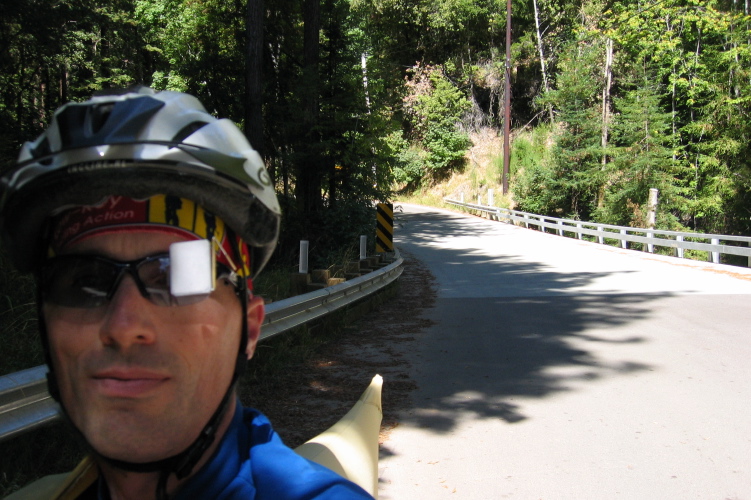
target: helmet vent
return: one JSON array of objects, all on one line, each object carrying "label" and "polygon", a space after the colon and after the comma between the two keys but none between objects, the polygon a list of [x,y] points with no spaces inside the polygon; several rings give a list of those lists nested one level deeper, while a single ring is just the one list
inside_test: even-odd
[{"label": "helmet vent", "polygon": [[196,121],[197,122],[192,122],[185,126],[176,133],[173,138],[173,142],[179,143],[188,137],[207,124],[206,122],[202,122]]},{"label": "helmet vent", "polygon": [[91,122],[90,124],[92,133],[95,134],[99,133],[109,118],[114,107],[114,103],[105,103],[94,107],[90,116]]},{"label": "helmet vent", "polygon": [[[48,138],[45,136],[39,143],[36,147],[32,147],[30,151],[32,158],[39,158],[51,154],[50,144]],[[47,164],[51,163],[51,160],[47,159]]]}]

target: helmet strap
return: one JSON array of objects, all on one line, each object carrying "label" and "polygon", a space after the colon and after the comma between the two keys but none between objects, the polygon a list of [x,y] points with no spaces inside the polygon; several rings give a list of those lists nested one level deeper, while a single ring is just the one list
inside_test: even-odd
[{"label": "helmet strap", "polygon": [[230,399],[234,393],[235,378],[233,380],[218,407],[195,441],[190,446],[180,453],[164,459],[150,462],[140,463],[119,460],[111,458],[95,452],[97,456],[116,468],[132,472],[144,473],[161,471],[169,473],[174,472],[178,479],[182,479],[190,475],[194,467],[214,441],[221,421],[229,406]]},{"label": "helmet strap", "polygon": [[46,376],[49,395],[62,407],[59,388],[54,370],[46,325],[43,313],[43,304],[41,290],[39,272],[35,274],[37,312],[38,320],[38,330],[43,350],[44,359],[48,369]]},{"label": "helmet strap", "polygon": [[[246,352],[248,344],[248,321],[247,314],[250,297],[250,292],[248,286],[248,276],[242,276],[238,281],[236,292],[240,300],[241,306],[241,329],[240,333],[241,337],[234,372],[234,380],[238,380],[240,376],[244,373],[248,360]],[[228,237],[232,238],[233,244],[231,247],[235,258],[235,262],[238,262],[244,267],[240,240],[235,236],[234,232],[228,229],[229,234]]]}]

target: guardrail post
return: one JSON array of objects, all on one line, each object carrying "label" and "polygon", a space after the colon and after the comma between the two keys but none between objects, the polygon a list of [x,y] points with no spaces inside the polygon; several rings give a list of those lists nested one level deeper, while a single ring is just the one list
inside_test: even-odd
[{"label": "guardrail post", "polygon": [[301,240],[300,243],[299,268],[299,274],[308,274],[308,261],[309,241],[305,240]]},{"label": "guardrail post", "polygon": [[[601,234],[598,235],[598,240],[599,244],[604,244],[604,236]],[[600,233],[604,232],[603,231],[603,227],[601,226],[597,226],[597,231]]]},{"label": "guardrail post", "polygon": [[[718,252],[713,251],[709,254],[711,254],[711,261],[716,264],[720,264],[720,253]],[[719,239],[715,238],[711,238],[711,244],[714,245],[719,245]]]},{"label": "guardrail post", "polygon": [[[647,251],[650,253],[654,253],[654,244],[652,243],[648,243],[647,246]],[[647,232],[646,235],[649,239],[654,238],[654,233],[650,232]]]},{"label": "guardrail post", "polygon": [[582,227],[582,225],[581,223],[577,223],[576,225],[577,229],[577,236],[579,240],[581,240],[583,239],[583,235],[581,231]]},{"label": "guardrail post", "polygon": [[525,213],[524,216],[525,221],[524,222],[526,228],[529,229],[529,217],[527,213]]},{"label": "guardrail post", "polygon": [[557,231],[559,236],[564,236],[564,233],[563,226],[564,228],[563,221],[559,220],[557,223],[559,227]]},{"label": "guardrail post", "polygon": [[[679,259],[684,257],[684,250],[681,246],[677,246],[676,249],[676,255]],[[679,245],[684,241],[684,237],[681,235],[677,235],[676,237],[676,241]]]},{"label": "guardrail post", "polygon": [[[621,248],[626,249],[628,248],[627,240],[623,239],[621,239]],[[620,232],[620,234],[625,236],[627,233],[625,229],[621,229]]]}]

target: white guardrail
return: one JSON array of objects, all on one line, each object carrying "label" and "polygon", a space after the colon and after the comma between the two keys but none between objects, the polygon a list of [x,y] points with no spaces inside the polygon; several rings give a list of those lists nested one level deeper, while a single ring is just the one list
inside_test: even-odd
[{"label": "white guardrail", "polygon": [[[260,341],[286,332],[345,307],[374,293],[392,283],[401,275],[403,268],[403,259],[395,249],[393,261],[385,267],[344,282],[309,293],[271,303],[266,306],[266,315],[261,331]],[[60,418],[59,407],[48,393],[46,379],[47,365],[43,365],[0,377],[0,442],[47,424]]]},{"label": "white guardrail", "polygon": [[654,253],[655,247],[673,248],[675,257],[684,258],[686,249],[708,252],[708,261],[720,263],[720,254],[743,256],[747,257],[748,267],[751,267],[751,237],[710,234],[682,232],[627,227],[557,218],[491,206],[470,203],[444,198],[446,203],[485,214],[490,218],[511,223],[517,223],[526,227],[537,226],[540,230],[551,229],[561,236],[569,234],[580,239],[585,235],[593,236],[599,244],[605,244],[605,240],[618,240],[621,248],[627,249],[629,242],[642,243],[648,252]]}]

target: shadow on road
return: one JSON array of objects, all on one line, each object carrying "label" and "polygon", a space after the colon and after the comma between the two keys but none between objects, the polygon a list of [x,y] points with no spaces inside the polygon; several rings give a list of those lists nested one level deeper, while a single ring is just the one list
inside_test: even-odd
[{"label": "shadow on road", "polygon": [[[617,348],[647,342],[646,337],[631,325],[649,315],[648,302],[669,296],[663,293],[653,295],[573,293],[572,289],[614,273],[598,272],[562,273],[518,255],[489,256],[479,251],[468,251],[435,244],[442,239],[476,235],[483,227],[447,213],[399,214],[397,221],[400,233],[398,245],[401,250],[427,264],[439,275],[437,287],[441,290],[432,308],[422,313],[434,323],[418,335],[411,351],[405,354],[412,364],[412,375],[419,388],[413,395],[411,406],[402,414],[402,422],[440,433],[450,432],[461,419],[501,419],[511,424],[527,419],[524,404],[531,398],[544,398],[575,390],[583,384],[652,369],[649,364],[620,357]],[[461,273],[455,273],[446,268],[460,265]],[[383,455],[390,454],[387,445],[382,448]]]}]

